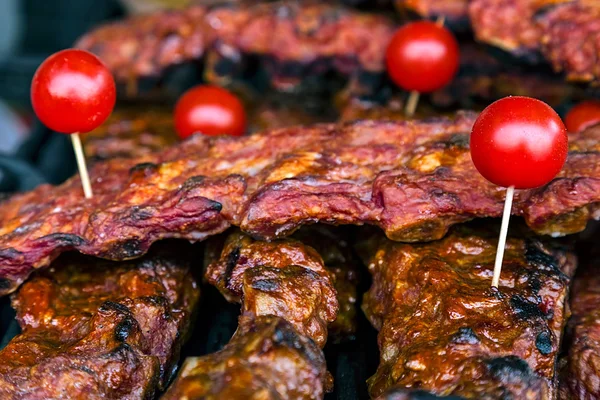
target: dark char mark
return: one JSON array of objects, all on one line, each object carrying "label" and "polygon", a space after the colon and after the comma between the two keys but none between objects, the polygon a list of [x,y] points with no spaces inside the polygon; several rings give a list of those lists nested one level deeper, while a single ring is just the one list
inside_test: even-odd
[{"label": "dark char mark", "polygon": [[265,292],[269,292],[276,291],[279,287],[279,286],[276,281],[275,281],[268,279],[261,279],[263,280],[259,280],[252,283],[252,287],[258,290]]},{"label": "dark char mark", "polygon": [[545,318],[545,315],[540,309],[537,305],[518,295],[513,295],[510,300],[510,304],[517,316],[521,319],[525,320],[532,319],[537,317],[541,318]]},{"label": "dark char mark", "polygon": [[85,240],[79,236],[73,234],[59,233],[54,233],[45,236],[39,239],[40,240],[56,241],[61,243],[61,245],[68,246],[80,246],[84,244]]},{"label": "dark char mark", "polygon": [[527,263],[533,266],[537,269],[547,271],[560,273],[559,265],[558,264],[558,260],[553,256],[544,252],[534,240],[528,240],[526,243],[526,253],[525,255]]},{"label": "dark char mark", "polygon": [[130,239],[118,243],[114,246],[110,253],[114,254],[119,258],[127,259],[131,258],[135,258],[145,254],[141,247],[142,243],[139,239]]},{"label": "dark char mark", "polygon": [[319,365],[324,362],[323,354],[310,337],[306,337],[306,340],[309,341],[312,346],[300,340],[300,335],[290,323],[282,319],[278,318],[272,337],[273,343],[276,344],[281,345],[298,350],[302,355],[314,365]]},{"label": "dark char mark", "polygon": [[125,317],[122,321],[118,323],[115,329],[114,333],[114,337],[116,341],[121,342],[125,342],[134,328],[136,324],[136,322],[133,318],[129,317]]},{"label": "dark char mark", "polygon": [[107,312],[111,310],[114,310],[127,315],[131,313],[130,312],[129,308],[124,305],[111,301],[105,301],[99,308],[100,313],[101,312]]},{"label": "dark char mark", "polygon": [[544,332],[539,333],[536,338],[536,347],[541,354],[545,355],[549,355],[552,351],[552,345],[551,336],[550,332],[546,331],[542,331]]},{"label": "dark char mark", "polygon": [[453,335],[452,340],[453,343],[462,344],[476,344],[480,342],[479,338],[477,336],[473,330],[469,327],[461,327],[455,335]]},{"label": "dark char mark", "polygon": [[534,374],[527,363],[522,359],[516,356],[507,356],[492,359],[487,362],[487,367],[492,375],[503,382],[510,383],[529,382]]},{"label": "dark char mark", "polygon": [[224,277],[226,283],[227,282],[231,279],[231,277],[234,268],[235,267],[240,256],[240,246],[238,246],[232,250],[227,256],[226,265],[226,269]]}]

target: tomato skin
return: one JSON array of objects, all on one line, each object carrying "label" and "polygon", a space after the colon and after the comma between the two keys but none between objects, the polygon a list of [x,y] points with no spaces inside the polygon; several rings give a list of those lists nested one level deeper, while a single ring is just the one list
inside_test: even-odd
[{"label": "tomato skin", "polygon": [[441,88],[449,83],[457,73],[459,66],[459,46],[457,40],[449,30],[430,21],[420,21],[407,24],[397,30],[386,50],[386,61],[388,74],[397,85],[406,90],[424,93],[431,92]]},{"label": "tomato skin", "polygon": [[581,132],[587,128],[600,123],[600,101],[596,100],[591,100],[579,103],[569,110],[565,118],[565,122],[568,132],[573,133]]},{"label": "tomato skin", "polygon": [[471,134],[470,143],[472,160],[479,172],[488,180],[497,185],[505,187],[513,186],[518,189],[526,189],[540,187],[551,181],[558,173],[566,161],[568,150],[568,141],[566,129],[561,119],[552,108],[542,101],[526,97],[516,96],[501,99],[493,103],[482,112],[476,121]]},{"label": "tomato skin", "polygon": [[217,135],[226,134],[234,136],[242,136],[246,131],[246,115],[243,105],[237,97],[223,88],[207,85],[201,85],[193,88],[184,93],[176,104],[174,114],[176,130],[181,138],[185,138],[197,132],[207,135]]},{"label": "tomato skin", "polygon": [[106,120],[113,110],[116,100],[116,88],[114,79],[111,73],[96,56],[86,51],[74,49],[65,49],[50,56],[39,66],[33,78],[31,88],[31,100],[34,111],[43,124],[57,132],[69,134],[79,132],[83,133],[88,132],[96,128]]}]

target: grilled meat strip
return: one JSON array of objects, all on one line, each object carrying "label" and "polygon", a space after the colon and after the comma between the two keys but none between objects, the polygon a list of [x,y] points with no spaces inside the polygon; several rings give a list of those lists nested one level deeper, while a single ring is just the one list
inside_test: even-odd
[{"label": "grilled meat strip", "polygon": [[305,76],[334,72],[343,76],[358,76],[361,72],[378,73],[384,71],[383,53],[395,27],[386,17],[365,14],[329,4],[302,4],[292,1],[273,3],[205,6],[197,5],[184,10],[159,12],[140,16],[103,26],[82,37],[76,46],[96,53],[120,81],[125,81],[139,77],[160,76],[169,66],[203,59],[206,69],[206,78],[210,81],[222,81],[223,75],[237,74],[251,58],[257,57],[263,61],[273,85],[278,88],[289,88]]},{"label": "grilled meat strip", "polygon": [[591,400],[600,398],[600,271],[597,257],[590,260],[583,270],[578,272],[575,278],[570,302],[572,315],[568,325],[568,329],[570,340],[566,347],[568,351],[567,362],[565,370],[561,398],[566,400],[573,399]]},{"label": "grilled meat strip", "polygon": [[373,283],[363,302],[364,312],[379,332],[380,365],[375,375],[369,379],[370,394],[375,398],[393,387],[392,392],[382,398],[419,398],[410,391],[421,390],[442,396],[452,395],[476,399],[554,399],[556,395],[556,359],[565,319],[565,304],[569,282],[575,267],[575,257],[561,248],[542,243],[537,238],[508,238],[499,290],[490,287],[497,242],[497,232],[460,226],[442,240],[425,244],[399,244],[375,234],[360,246],[373,277]]},{"label": "grilled meat strip", "polygon": [[175,372],[182,343],[186,338],[199,296],[199,291],[190,272],[191,247],[178,244],[152,250],[148,256],[136,262],[114,263],[69,254],[62,257],[49,270],[41,271],[21,287],[12,299],[22,331],[0,353],[0,398],[5,399],[93,399],[151,399],[158,390],[163,390]]},{"label": "grilled meat strip", "polygon": [[[286,236],[304,224],[319,222],[334,224],[372,224],[382,227],[390,238],[401,241],[433,240],[442,237],[451,225],[474,218],[502,215],[504,191],[486,181],[475,169],[470,159],[468,135],[475,118],[475,114],[459,114],[453,119],[441,118],[422,121],[399,122],[365,121],[339,125],[329,124],[275,130],[240,138],[196,136],[168,150],[132,160],[113,160],[95,165],[90,172],[95,197],[86,200],[82,194],[79,178],[75,177],[58,187],[42,186],[31,192],[15,196],[0,205],[0,293],[12,292],[35,268],[45,266],[62,251],[74,249],[86,254],[117,260],[141,256],[155,240],[171,237],[201,240],[234,224],[256,237],[273,238]],[[558,235],[581,231],[589,218],[598,218],[600,198],[600,129],[596,127],[578,135],[571,142],[571,151],[565,166],[556,179],[540,189],[517,191],[512,214],[523,216],[528,224],[539,233]]]},{"label": "grilled meat strip", "polygon": [[597,82],[600,78],[600,13],[600,3],[594,0],[471,0],[469,4],[469,12],[473,28],[478,40],[494,45],[519,56],[528,58],[532,61],[538,61],[543,57],[559,72],[564,72],[569,80],[588,82],[592,81]]},{"label": "grilled meat strip", "polygon": [[[166,395],[165,399],[245,399],[249,398],[282,399],[321,399],[330,384],[323,354],[320,349],[326,342],[329,323],[335,324],[338,308],[334,283],[336,275],[330,271],[317,251],[294,239],[287,239],[271,242],[256,241],[241,232],[234,232],[227,239],[219,256],[207,267],[206,279],[218,288],[228,300],[242,302],[242,315],[235,335],[222,351],[204,357],[188,359],[178,377]],[[323,229],[312,229],[305,234],[313,242],[320,242],[320,248],[327,259],[333,262],[336,270],[347,269],[345,252],[335,242],[335,238]],[[341,296],[343,316],[336,332],[343,332],[354,315],[349,311],[348,296]],[[209,255],[218,253],[211,249]]]}]

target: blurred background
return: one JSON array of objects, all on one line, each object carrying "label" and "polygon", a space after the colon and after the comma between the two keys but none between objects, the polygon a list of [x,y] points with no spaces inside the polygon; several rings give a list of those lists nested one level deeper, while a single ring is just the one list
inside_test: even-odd
[{"label": "blurred background", "polygon": [[29,99],[29,88],[34,72],[44,58],[58,50],[72,46],[75,40],[84,32],[102,21],[118,18],[126,13],[126,6],[118,0],[0,0],[0,153],[10,153],[16,151],[21,143],[26,139],[34,120]]}]

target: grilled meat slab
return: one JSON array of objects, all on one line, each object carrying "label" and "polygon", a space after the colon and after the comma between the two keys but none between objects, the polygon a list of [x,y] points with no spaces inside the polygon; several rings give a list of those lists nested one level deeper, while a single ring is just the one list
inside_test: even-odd
[{"label": "grilled meat slab", "polygon": [[575,399],[590,400],[600,398],[600,271],[598,267],[598,258],[591,260],[589,264],[585,266],[584,270],[579,272],[575,278],[570,303],[572,315],[568,325],[570,340],[567,344],[568,351],[567,362],[564,374],[562,399]]},{"label": "grilled meat slab", "polygon": [[363,302],[364,311],[374,326],[380,331],[378,339],[381,359],[377,372],[369,381],[371,396],[376,397],[392,390],[385,398],[411,398],[411,390],[422,390],[441,396],[453,395],[476,399],[553,399],[556,395],[556,359],[566,318],[565,305],[569,282],[575,267],[575,256],[557,247],[542,243],[536,238],[508,238],[499,291],[490,287],[497,242],[497,232],[460,226],[442,240],[425,244],[400,244],[376,235],[360,245],[374,281]]},{"label": "grilled meat slab", "polygon": [[[336,243],[337,238],[329,230],[319,228],[308,230],[302,235],[317,244],[326,260],[331,261],[332,271],[316,250],[295,239],[285,239],[272,242],[256,241],[241,232],[231,233],[222,245],[214,242],[208,246],[208,256],[211,260],[206,272],[206,279],[218,288],[228,300],[242,302],[242,314],[236,334],[222,351],[202,357],[188,359],[179,375],[165,396],[166,399],[249,399],[321,399],[331,384],[324,357],[320,348],[326,343],[329,325],[335,334],[347,334],[354,326],[354,302],[357,288],[351,287],[354,282],[339,271],[351,272],[353,268],[342,246]],[[342,291],[338,303],[334,282]],[[336,320],[341,303],[341,320]],[[353,299],[348,296],[348,292],[353,292]]]},{"label": "grilled meat slab", "polygon": [[191,248],[179,244],[155,249],[146,257],[135,262],[115,263],[72,255],[65,255],[46,271],[41,271],[19,289],[12,300],[22,332],[11,341],[0,353],[0,399],[58,399],[66,396],[70,399],[150,399],[159,390],[163,390],[176,370],[180,348],[189,330],[193,313],[199,297],[199,291],[190,272]]},{"label": "grilled meat slab", "polygon": [[[84,199],[78,176],[57,187],[41,186],[32,192],[15,196],[0,205],[0,293],[11,292],[36,268],[48,265],[60,252],[75,249],[83,253],[116,260],[138,257],[145,253],[153,241],[170,237],[200,240],[234,225],[257,238],[276,238],[290,234],[302,225],[319,222],[333,224],[372,224],[382,227],[390,238],[401,241],[421,241],[441,238],[451,225],[474,218],[502,215],[504,191],[484,180],[475,169],[470,159],[468,135],[475,118],[475,114],[459,114],[455,117],[405,122],[364,121],[337,125],[331,124],[286,128],[239,138],[224,137],[214,138],[197,136],[165,151],[128,161],[116,160],[96,164],[90,172],[94,194],[93,199]],[[563,171],[547,186],[533,190],[518,191],[512,214],[523,216],[528,224],[539,233],[559,235],[581,231],[589,218],[597,218],[600,199],[600,129],[595,128],[576,136],[571,142],[571,151]]]},{"label": "grilled meat slab", "polygon": [[491,44],[532,61],[547,60],[557,72],[564,72],[569,80],[585,82],[597,82],[600,78],[600,23],[600,4],[594,0],[471,0],[469,4],[469,13],[474,31],[478,40]]},{"label": "grilled meat slab", "polygon": [[288,88],[305,76],[333,72],[345,76],[358,76],[362,71],[378,73],[384,71],[384,61],[381,56],[393,32],[393,24],[385,17],[365,14],[329,4],[303,5],[293,1],[275,3],[204,6],[193,6],[184,10],[159,12],[141,16],[103,26],[81,38],[78,47],[94,52],[102,59],[119,80],[125,81],[141,77],[160,76],[168,67],[186,62],[203,60],[208,81],[222,81],[223,76],[239,74],[251,57],[257,57],[264,62],[273,85],[279,88]]}]

